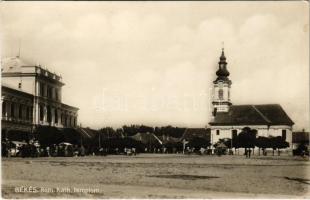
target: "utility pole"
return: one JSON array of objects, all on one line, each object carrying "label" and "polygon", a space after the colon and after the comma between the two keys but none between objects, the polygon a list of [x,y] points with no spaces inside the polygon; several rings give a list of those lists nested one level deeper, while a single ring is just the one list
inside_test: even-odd
[{"label": "utility pole", "polygon": [[101,147],[101,132],[99,132],[99,150]]},{"label": "utility pole", "polygon": [[20,58],[21,46],[21,39],[19,39],[19,43],[18,52],[17,58]]}]

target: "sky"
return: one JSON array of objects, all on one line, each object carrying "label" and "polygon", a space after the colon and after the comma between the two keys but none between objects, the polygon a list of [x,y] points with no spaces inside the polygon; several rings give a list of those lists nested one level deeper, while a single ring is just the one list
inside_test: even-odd
[{"label": "sky", "polygon": [[20,48],[20,58],[29,64],[39,64],[46,67],[51,71],[61,75],[66,85],[63,88],[63,102],[79,108],[79,121],[82,125],[97,128],[108,126],[119,127],[125,124],[143,124],[153,126],[163,126],[167,125],[187,127],[207,127],[211,114],[212,83],[215,79],[222,47],[224,46],[228,64],[228,68],[232,82],[231,97],[233,104],[280,104],[295,123],[294,130],[309,129],[309,14],[308,3],[300,1],[262,2],[148,2],[2,2],[0,6],[1,10],[1,58],[17,56]]}]

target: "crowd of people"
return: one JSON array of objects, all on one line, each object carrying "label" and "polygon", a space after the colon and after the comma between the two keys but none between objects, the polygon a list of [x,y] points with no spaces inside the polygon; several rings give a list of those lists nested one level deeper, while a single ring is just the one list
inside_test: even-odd
[{"label": "crowd of people", "polygon": [[69,157],[72,156],[85,156],[85,149],[83,145],[77,146],[79,145],[73,145],[66,143],[55,144],[50,146],[46,146],[46,147],[41,146],[35,142],[21,142],[17,144],[7,141],[6,142],[2,142],[2,156],[5,157],[9,157],[13,156],[18,157],[47,157],[54,156],[52,157],[61,156]]}]

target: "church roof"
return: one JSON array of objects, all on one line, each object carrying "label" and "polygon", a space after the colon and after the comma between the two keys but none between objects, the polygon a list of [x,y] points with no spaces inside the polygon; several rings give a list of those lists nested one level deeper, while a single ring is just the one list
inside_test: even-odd
[{"label": "church roof", "polygon": [[279,104],[267,104],[263,105],[232,105],[228,112],[218,112],[215,117],[213,121],[208,124],[213,125],[289,125],[293,125],[294,123]]}]

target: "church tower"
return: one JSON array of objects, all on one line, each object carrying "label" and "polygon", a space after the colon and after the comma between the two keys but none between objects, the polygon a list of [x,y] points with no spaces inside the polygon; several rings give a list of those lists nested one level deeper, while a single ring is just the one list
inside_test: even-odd
[{"label": "church tower", "polygon": [[222,53],[220,57],[219,66],[219,68],[216,73],[217,77],[215,81],[213,83],[213,98],[212,102],[213,108],[213,116],[215,116],[217,112],[218,113],[223,112],[228,112],[231,104],[230,95],[230,90],[232,82],[230,81],[228,77],[230,73],[228,72],[226,58],[224,52],[224,48],[222,48]]}]

